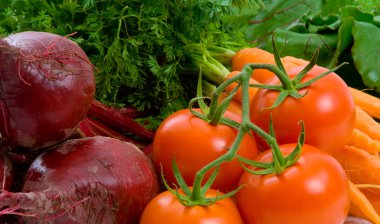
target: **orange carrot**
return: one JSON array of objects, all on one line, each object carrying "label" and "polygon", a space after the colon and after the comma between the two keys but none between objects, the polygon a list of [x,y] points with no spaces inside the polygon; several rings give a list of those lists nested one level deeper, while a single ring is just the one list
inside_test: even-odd
[{"label": "orange carrot", "polygon": [[[380,185],[380,157],[373,155],[369,154],[368,152],[353,146],[349,146],[345,145],[343,149],[333,156],[340,162],[340,163],[346,172],[349,178],[352,183],[359,184]],[[377,217],[369,214],[373,214],[370,210],[366,201],[352,186],[351,188],[351,197],[358,197],[356,198],[351,198],[352,202],[352,208],[349,210],[355,215],[360,216],[360,212],[376,223]],[[377,214],[380,214],[380,188],[378,189],[360,189],[360,190],[370,202],[372,206],[375,210]]]},{"label": "orange carrot", "polygon": [[375,140],[380,141],[380,124],[371,117],[371,116],[358,106],[356,106],[356,118],[354,126],[357,129],[363,132],[369,136],[371,138]]},{"label": "orange carrot", "polygon": [[[242,114],[242,107],[241,102],[235,99],[232,99],[232,100],[229,105],[228,104],[227,110],[239,116],[243,115]],[[220,97],[219,99],[220,101],[224,99],[228,96],[228,93],[223,92]]]},{"label": "orange carrot", "polygon": [[[275,60],[273,54],[267,51],[263,50],[259,48],[244,48],[236,53],[232,60],[231,66],[233,70],[241,71],[245,64],[254,63],[275,64]],[[308,61],[289,56],[282,58],[282,62],[286,72],[295,67],[308,64]],[[264,69],[257,69],[253,72],[252,77],[259,82],[262,83],[271,78],[275,76],[271,71]]]},{"label": "orange carrot", "polygon": [[373,184],[380,185],[380,156],[372,155],[365,151],[356,147],[345,145],[343,149],[334,155],[334,156],[340,163],[346,172],[348,176],[351,181],[357,184]]},{"label": "orange carrot", "polygon": [[293,68],[295,67],[302,66],[306,66],[309,62],[309,61],[291,56],[286,56],[282,58],[282,62],[288,65],[284,68],[288,71]]},{"label": "orange carrot", "polygon": [[[241,88],[239,88],[236,93],[234,97],[234,99],[241,103],[242,97],[242,93]],[[257,88],[250,87],[249,90],[249,92],[250,102],[258,90]],[[238,84],[236,83],[232,83],[231,85],[227,86],[226,90],[227,92],[228,93],[232,91]],[[234,71],[232,72],[226,76],[226,79],[232,78],[234,76],[240,73],[240,71]],[[249,83],[252,84],[258,84],[258,83],[255,79],[251,78],[250,77]]]},{"label": "orange carrot", "polygon": [[368,199],[355,184],[350,181],[349,180],[351,202],[350,209],[349,213],[356,216],[364,218],[370,220],[376,224],[380,224],[380,217],[374,207]]},{"label": "orange carrot", "polygon": [[365,133],[358,129],[354,128],[354,129],[348,142],[347,145],[356,147],[364,150],[371,154],[376,155],[380,152],[380,141],[374,140],[371,138]]},{"label": "orange carrot", "polygon": [[351,88],[351,94],[353,95],[356,106],[357,105],[365,111],[372,117],[379,119],[380,119],[380,98],[375,97],[360,90],[353,88]]},{"label": "orange carrot", "polygon": [[[259,48],[244,48],[236,53],[232,59],[231,65],[233,70],[237,71],[241,71],[244,66],[245,65],[251,63],[256,63],[275,64],[274,58],[273,54],[267,51],[263,50]],[[257,81],[261,83],[274,76],[274,75],[275,74],[268,70],[264,69],[256,69],[252,75],[252,78],[256,79]]]},{"label": "orange carrot", "polygon": [[[379,213],[380,209],[380,185],[371,185],[373,186],[366,184],[358,184],[356,185],[360,190],[366,197],[377,212]],[[363,186],[363,185],[367,185],[368,186]]]}]

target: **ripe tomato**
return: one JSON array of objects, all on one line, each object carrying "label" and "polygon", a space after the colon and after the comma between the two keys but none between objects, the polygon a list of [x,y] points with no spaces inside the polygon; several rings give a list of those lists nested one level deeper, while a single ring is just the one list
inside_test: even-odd
[{"label": "ripe tomato", "polygon": [[[273,224],[281,223],[286,224],[332,224],[343,223],[348,213],[350,203],[348,179],[343,169],[337,161],[330,155],[310,145],[303,145],[301,157],[293,166],[287,168],[279,175],[274,174],[264,175],[253,175],[246,172],[242,175],[240,180],[239,185],[246,184],[236,195],[237,205],[245,223],[248,224]],[[272,161],[272,150],[268,150],[258,156],[255,160],[263,162],[267,162]],[[287,144],[279,146],[284,155],[288,155],[294,148],[296,144]]]},{"label": "ripe tomato", "polygon": [[[289,96],[277,107],[273,109],[263,109],[273,105],[279,94],[279,91],[260,89],[251,102],[251,121],[268,132],[269,128],[270,116],[272,116],[275,133],[279,144],[296,142],[301,129],[299,122],[301,119],[304,123],[306,136],[305,143],[312,145],[329,153],[334,154],[346,144],[353,130],[355,118],[355,106],[353,98],[347,85],[337,74],[331,73],[315,82],[309,86],[298,91],[302,94],[307,93],[302,99],[296,99]],[[328,70],[318,66],[314,66],[312,70],[304,77],[303,81],[309,80]],[[262,138],[256,138],[259,148],[264,150],[268,148],[266,143]],[[294,76],[304,67],[297,67],[289,72],[290,77]],[[265,84],[280,84],[276,76]]]},{"label": "ripe tomato", "polygon": [[[157,169],[160,170],[162,165],[165,178],[171,187],[173,183],[177,183],[173,174],[172,167],[172,159],[174,158],[185,181],[188,185],[192,185],[196,174],[202,167],[226,153],[234,140],[238,130],[224,124],[212,125],[196,116],[191,113],[189,109],[184,109],[176,112],[163,121],[156,132],[153,143],[153,147],[152,158]],[[218,172],[218,174],[213,184],[213,188],[226,192],[235,189],[243,169],[235,158],[234,160],[222,164]],[[247,134],[240,145],[238,154],[244,157],[253,159],[257,155],[258,151],[254,138]],[[235,120],[240,118],[231,112],[226,111],[225,116]]]},{"label": "ripe tomato", "polygon": [[[242,220],[235,203],[234,203],[230,197],[219,201],[212,205],[208,206],[197,206],[187,207],[180,203],[176,196],[169,191],[165,191],[154,198],[147,206],[144,211],[140,220],[140,224],[159,224],[163,223],[168,224],[204,224],[208,223],[211,224],[243,224]],[[210,188],[206,194],[206,197],[215,197],[218,192]],[[220,192],[218,194],[223,195]]]}]

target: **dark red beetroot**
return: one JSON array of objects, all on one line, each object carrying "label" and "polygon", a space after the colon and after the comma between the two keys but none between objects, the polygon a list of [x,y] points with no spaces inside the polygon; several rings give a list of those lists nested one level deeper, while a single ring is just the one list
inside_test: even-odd
[{"label": "dark red beetroot", "polygon": [[71,135],[79,123],[86,115],[95,91],[95,85],[93,67],[86,55],[79,46],[67,38],[50,33],[38,32],[22,32],[0,39],[0,129],[4,144],[34,148],[50,146],[65,139]]},{"label": "dark red beetroot", "polygon": [[14,171],[12,162],[10,160],[6,155],[5,153],[1,153],[0,151],[0,192],[3,190],[8,190],[10,189],[13,182]]},{"label": "dark red beetroot", "polygon": [[0,214],[10,214],[20,212],[24,215],[23,220],[27,223],[43,223],[47,221],[51,223],[89,223],[93,224],[100,223],[104,224],[111,223],[137,223],[145,206],[159,191],[159,183],[151,162],[137,147],[132,144],[111,138],[98,136],[69,140],[53,149],[44,152],[33,162],[27,173],[23,191],[29,193],[19,193],[3,192],[0,196],[0,208],[4,208]]}]

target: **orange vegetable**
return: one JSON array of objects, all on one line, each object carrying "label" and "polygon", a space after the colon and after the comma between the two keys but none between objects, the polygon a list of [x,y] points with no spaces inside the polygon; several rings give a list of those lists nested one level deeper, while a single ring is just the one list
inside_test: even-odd
[{"label": "orange vegetable", "polygon": [[[241,102],[235,99],[233,99],[230,103],[227,108],[227,110],[239,116],[240,118],[242,114],[242,110],[241,106],[242,108]],[[223,92],[220,97],[219,99],[219,103],[220,102],[225,99],[228,95],[228,93],[224,92]]]},{"label": "orange vegetable", "polygon": [[346,171],[348,176],[351,181],[357,184],[375,184],[380,185],[380,157],[375,155],[371,155],[371,154],[363,150],[353,146],[349,146],[345,145],[343,149],[333,156],[341,163],[341,165]]},{"label": "orange vegetable", "polygon": [[375,120],[366,112],[359,106],[357,106],[356,109],[356,119],[354,127],[359,130],[365,133],[371,138],[375,140],[380,141],[380,124]]},{"label": "orange vegetable", "polygon": [[380,119],[380,99],[376,97],[366,93],[360,90],[353,88],[351,88],[351,92],[354,98],[355,104],[362,108],[365,111],[372,117],[379,119]]},{"label": "orange vegetable", "polygon": [[[380,157],[378,156],[369,154],[368,152],[356,147],[346,145],[340,152],[334,155],[334,156],[340,163],[346,172],[350,180],[358,186],[359,184],[380,185]],[[360,189],[360,190],[371,204],[376,211],[377,215],[375,215],[361,194],[351,186],[351,195],[352,207],[350,211],[352,214],[363,217],[364,216],[376,223],[380,223],[377,216],[380,212],[380,188],[374,189]]]},{"label": "orange vegetable", "polygon": [[366,186],[359,186],[363,184],[359,184],[357,185],[360,190],[366,197],[371,204],[377,212],[379,215],[380,211],[380,185]]},{"label": "orange vegetable", "polygon": [[[234,97],[234,99],[241,103],[242,97],[242,93],[241,88],[239,88],[236,93]],[[257,88],[250,87],[249,90],[249,92],[250,102],[258,90]],[[227,86],[226,90],[228,93],[232,91],[238,84],[239,83],[232,83],[231,85]],[[241,72],[239,71],[234,71],[227,75],[226,79],[233,78],[231,77],[235,76]],[[258,81],[254,80],[256,79],[251,78],[249,82],[251,84],[258,84]]]},{"label": "orange vegetable", "polygon": [[376,224],[380,224],[380,217],[378,213],[376,211],[374,207],[363,192],[353,183],[349,180],[351,203],[349,213],[356,216],[364,218],[370,220]]},{"label": "orange vegetable", "polygon": [[[244,66],[245,65],[251,63],[258,63],[275,64],[274,57],[270,52],[257,48],[244,48],[236,53],[232,60],[231,67],[232,65],[232,70],[237,71],[241,71]],[[265,69],[256,69],[252,75],[252,78],[256,79],[257,81],[261,83],[274,76],[274,73]]]},{"label": "orange vegetable", "polygon": [[374,140],[367,135],[367,134],[360,130],[355,128],[352,133],[347,145],[354,146],[356,147],[364,150],[371,154],[376,155],[378,155],[378,152],[380,152],[380,141]]},{"label": "orange vegetable", "polygon": [[[241,71],[245,64],[254,63],[275,64],[275,60],[273,54],[267,51],[263,50],[259,48],[244,48],[236,53],[232,60],[231,66],[233,70]],[[288,71],[293,68],[300,66],[306,66],[309,62],[305,60],[297,58],[291,56],[287,56],[281,59],[284,67],[286,71]],[[272,72],[265,69],[257,69],[253,72],[252,77],[259,82],[262,83],[276,75]]]}]

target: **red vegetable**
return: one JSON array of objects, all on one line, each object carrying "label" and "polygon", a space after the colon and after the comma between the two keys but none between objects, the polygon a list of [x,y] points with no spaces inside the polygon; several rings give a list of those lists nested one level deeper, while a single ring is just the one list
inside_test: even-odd
[{"label": "red vegetable", "polygon": [[[312,145],[330,154],[336,154],[347,143],[353,130],[355,118],[355,104],[349,89],[344,81],[335,73],[332,73],[327,75],[310,85],[299,90],[299,94],[307,94],[299,100],[288,95],[279,106],[269,109],[274,103],[279,96],[279,91],[264,89],[259,90],[251,102],[251,121],[268,133],[270,120],[272,118],[274,129],[278,143],[281,144],[296,142],[301,129],[299,123],[300,119],[304,122],[306,134],[305,143]],[[305,76],[302,80],[303,83],[329,70],[319,66],[314,66]],[[268,148],[267,144],[263,139],[258,137],[257,142],[259,148],[264,150]],[[289,72],[289,76],[293,77],[301,71],[304,67],[298,67]],[[280,83],[276,76],[264,84],[276,85]]]},{"label": "red vegetable", "polygon": [[4,191],[0,196],[0,207],[4,210],[0,214],[9,214],[20,212],[27,223],[45,222],[49,220],[49,223],[137,223],[145,207],[152,198],[158,194],[159,188],[159,183],[151,162],[137,147],[130,143],[107,137],[97,136],[70,140],[43,153],[32,163],[26,175],[22,192],[14,193]]},{"label": "red vegetable", "polygon": [[[226,153],[233,142],[237,134],[237,129],[220,123],[215,125],[211,124],[192,114],[189,109],[182,109],[172,114],[162,122],[156,133],[153,143],[152,157],[157,170],[162,167],[164,176],[169,185],[178,185],[172,167],[172,160],[175,159],[181,174],[187,184],[191,185],[195,179],[197,171],[209,163]],[[236,189],[240,177],[244,170],[237,159],[235,159],[221,165],[216,178],[212,185],[214,189],[219,190],[225,193]],[[252,159],[259,153],[253,137],[247,134],[245,135],[239,148],[239,155],[248,159]],[[237,116],[231,112],[227,111],[224,116],[234,120],[238,120]],[[206,177],[210,176],[211,172],[209,172]]]},{"label": "red vegetable", "polygon": [[[293,224],[334,224],[343,223],[347,215],[350,203],[349,194],[349,185],[347,176],[337,160],[328,154],[312,146],[304,144],[302,147],[302,153],[298,161],[293,165],[285,169],[282,173],[278,174],[256,175],[245,172],[241,177],[239,185],[246,185],[236,194],[236,199],[237,205],[245,223],[250,224],[286,223]],[[272,150],[267,150],[254,159],[261,162],[269,162],[273,161],[273,157]],[[294,149],[296,144],[291,144],[279,145],[281,152],[285,155],[289,155]]]},{"label": "red vegetable", "polygon": [[38,32],[20,32],[0,40],[0,119],[0,131],[4,142],[9,145],[28,147],[45,147],[50,146],[67,138],[72,134],[79,123],[86,115],[95,91],[95,84],[92,64],[79,46],[67,38],[50,33]]},{"label": "red vegetable", "polygon": [[80,137],[91,137],[100,135],[102,136],[115,138],[123,141],[132,143],[141,149],[141,148],[145,147],[145,144],[134,139],[126,136],[105,125],[99,121],[91,118],[90,117],[86,117],[79,125],[77,130]]},{"label": "red vegetable", "polygon": [[124,132],[129,132],[138,137],[151,141],[155,135],[154,131],[149,130],[144,127],[131,118],[123,114],[123,112],[116,109],[110,107],[96,100],[93,100],[88,112],[88,116],[94,117],[102,121],[106,125],[119,131]]},{"label": "red vegetable", "polygon": [[[160,224],[164,223],[169,224],[199,224],[203,223],[226,224],[243,224],[242,219],[232,198],[228,197],[218,201],[214,204],[207,206],[186,206],[180,202],[176,195],[169,191],[164,191],[152,200],[148,205],[144,211],[141,219],[140,224]],[[206,193],[206,197],[216,197],[217,195],[221,196],[224,194],[213,189],[208,189]],[[179,189],[180,194],[183,194],[182,189]]]},{"label": "red vegetable", "polygon": [[4,153],[0,153],[0,191],[3,190],[9,190],[12,184],[13,180],[14,172],[13,165],[9,158]]}]

